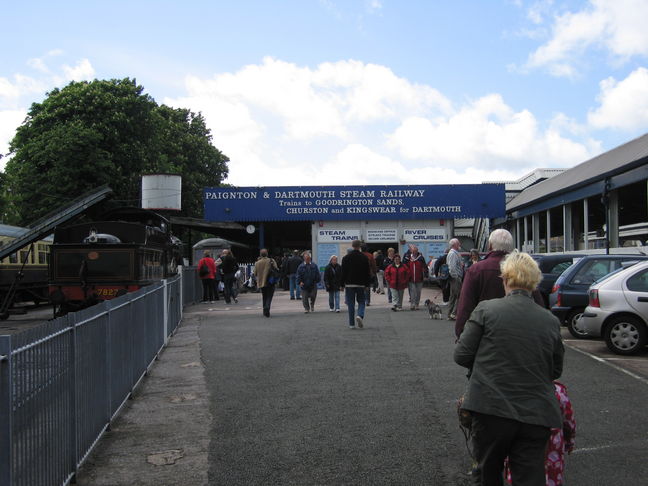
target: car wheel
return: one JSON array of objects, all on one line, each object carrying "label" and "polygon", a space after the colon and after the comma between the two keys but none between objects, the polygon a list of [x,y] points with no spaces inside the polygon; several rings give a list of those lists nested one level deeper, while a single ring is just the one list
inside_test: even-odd
[{"label": "car wheel", "polygon": [[638,318],[631,316],[620,316],[612,319],[605,328],[604,333],[605,340],[608,347],[611,351],[617,354],[626,355],[634,354],[643,348],[646,344],[648,337],[648,331],[644,323]]},{"label": "car wheel", "polygon": [[587,333],[582,327],[579,322],[584,310],[580,309],[571,312],[567,319],[567,327],[572,336],[576,338],[581,339],[588,337]]}]

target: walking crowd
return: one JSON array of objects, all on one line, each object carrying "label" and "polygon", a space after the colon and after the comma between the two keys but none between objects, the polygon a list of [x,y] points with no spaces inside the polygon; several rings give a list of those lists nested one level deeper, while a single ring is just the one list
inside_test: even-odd
[{"label": "walking crowd", "polygon": [[[319,284],[328,292],[328,310],[339,314],[341,295],[347,308],[349,329],[361,329],[365,326],[366,308],[371,305],[371,294],[385,294],[393,312],[402,311],[406,288],[409,295],[409,309],[416,312],[420,307],[423,282],[434,277],[442,289],[443,302],[426,304],[446,307],[447,319],[455,322],[455,363],[468,369],[466,391],[460,402],[462,424],[470,429],[474,462],[471,474],[476,484],[501,486],[505,482],[525,486],[564,485],[564,455],[574,449],[575,425],[573,413],[565,385],[556,381],[562,374],[564,350],[558,320],[545,307],[537,288],[542,276],[537,264],[529,255],[515,250],[511,233],[500,228],[490,234],[488,253],[481,259],[478,250],[471,250],[466,262],[460,252],[461,242],[455,238],[450,240],[445,254],[427,263],[416,245],[411,244],[402,256],[390,247],[384,256],[381,251],[371,253],[361,241],[355,240],[342,258],[332,254],[322,273],[309,252],[294,251],[279,264],[263,248],[254,267],[254,276],[263,297],[263,315],[269,317],[275,287],[283,278],[291,300],[301,300],[305,314],[314,313]],[[216,261],[206,251],[198,266],[204,289],[203,301],[218,301],[217,282],[222,279],[225,300],[237,302],[234,282],[238,266],[230,251],[225,250]]]}]

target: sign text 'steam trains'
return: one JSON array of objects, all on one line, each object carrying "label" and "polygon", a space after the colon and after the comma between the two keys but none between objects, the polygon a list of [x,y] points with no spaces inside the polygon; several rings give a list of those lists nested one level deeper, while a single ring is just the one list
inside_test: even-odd
[{"label": "sign text 'steam trains'", "polygon": [[[276,199],[310,199],[345,198],[371,198],[378,197],[382,198],[417,197],[424,197],[426,189],[400,189],[398,190],[345,190],[337,191],[333,190],[303,191],[285,191],[263,192],[262,196],[265,200],[273,197]],[[259,194],[257,191],[231,191],[215,192],[207,191],[205,195],[205,199],[257,199]]]}]

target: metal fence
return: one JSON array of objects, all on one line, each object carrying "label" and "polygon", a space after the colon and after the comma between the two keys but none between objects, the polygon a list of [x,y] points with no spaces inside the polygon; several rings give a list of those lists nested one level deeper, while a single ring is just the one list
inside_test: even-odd
[{"label": "metal fence", "polygon": [[18,334],[0,337],[0,486],[46,486],[67,484],[118,413],[180,322],[184,305],[195,302],[201,287],[194,268],[184,268],[182,274],[88,309],[65,316]]}]

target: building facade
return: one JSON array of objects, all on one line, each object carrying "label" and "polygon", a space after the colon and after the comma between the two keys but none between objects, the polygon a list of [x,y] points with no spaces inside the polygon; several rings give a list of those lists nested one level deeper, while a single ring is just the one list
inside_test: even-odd
[{"label": "building facade", "polygon": [[608,251],[614,253],[645,251],[648,243],[648,133],[627,143],[524,189],[507,202],[505,218],[495,218],[491,220],[491,227],[505,227],[513,233],[517,248],[536,253],[569,252],[575,251],[585,253]]}]

